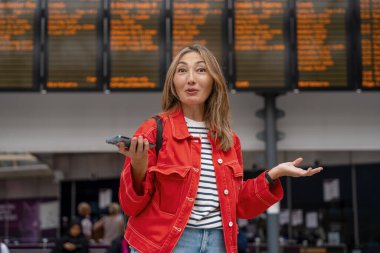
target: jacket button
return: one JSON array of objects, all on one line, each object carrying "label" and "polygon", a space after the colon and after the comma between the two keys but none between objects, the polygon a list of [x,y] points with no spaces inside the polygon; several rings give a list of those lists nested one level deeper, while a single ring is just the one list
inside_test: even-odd
[{"label": "jacket button", "polygon": [[231,220],[228,224],[229,227],[232,227],[233,226],[233,222]]},{"label": "jacket button", "polygon": [[218,164],[222,164],[223,162],[224,161],[220,158],[217,160]]},{"label": "jacket button", "polygon": [[228,189],[225,189],[224,191],[224,195],[228,195],[229,193]]},{"label": "jacket button", "polygon": [[187,197],[187,200],[191,202],[195,201],[194,200],[193,198]]}]

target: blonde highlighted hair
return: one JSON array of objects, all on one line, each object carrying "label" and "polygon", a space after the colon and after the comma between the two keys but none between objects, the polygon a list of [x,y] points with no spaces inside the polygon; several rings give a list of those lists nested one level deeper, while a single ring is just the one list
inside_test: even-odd
[{"label": "blonde highlighted hair", "polygon": [[177,53],[168,69],[164,85],[162,99],[162,109],[167,112],[182,106],[175,89],[173,81],[177,66],[182,57],[187,53],[196,52],[202,57],[205,62],[207,71],[208,71],[213,79],[213,85],[211,93],[205,103],[205,107],[204,118],[209,129],[210,129],[212,137],[219,140],[219,148],[226,151],[233,146],[233,133],[230,127],[230,109],[226,83],[221,69],[214,55],[204,46],[195,44],[184,48]]}]

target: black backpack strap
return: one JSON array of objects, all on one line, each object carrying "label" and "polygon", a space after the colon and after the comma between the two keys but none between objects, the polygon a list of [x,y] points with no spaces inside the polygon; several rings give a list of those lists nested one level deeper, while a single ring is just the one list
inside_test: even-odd
[{"label": "black backpack strap", "polygon": [[162,131],[163,133],[162,119],[157,115],[153,117],[156,121],[157,130],[156,137],[156,148],[155,146],[156,152],[156,157],[158,157],[158,154],[160,149],[162,145]]}]

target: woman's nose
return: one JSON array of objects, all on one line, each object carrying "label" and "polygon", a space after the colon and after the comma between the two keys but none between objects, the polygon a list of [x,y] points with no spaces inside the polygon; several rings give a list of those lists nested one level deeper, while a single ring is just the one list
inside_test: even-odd
[{"label": "woman's nose", "polygon": [[193,71],[189,71],[188,74],[188,81],[187,79],[188,84],[194,84],[195,82],[194,75]]}]

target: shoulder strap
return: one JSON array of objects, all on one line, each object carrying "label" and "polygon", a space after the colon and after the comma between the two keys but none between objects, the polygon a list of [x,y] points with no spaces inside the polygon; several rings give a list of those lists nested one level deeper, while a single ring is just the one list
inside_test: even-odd
[{"label": "shoulder strap", "polygon": [[155,146],[156,151],[156,155],[158,158],[158,154],[160,149],[162,145],[162,130],[163,132],[162,122],[161,118],[157,115],[153,117],[156,121],[157,130],[156,137],[156,148]]}]

